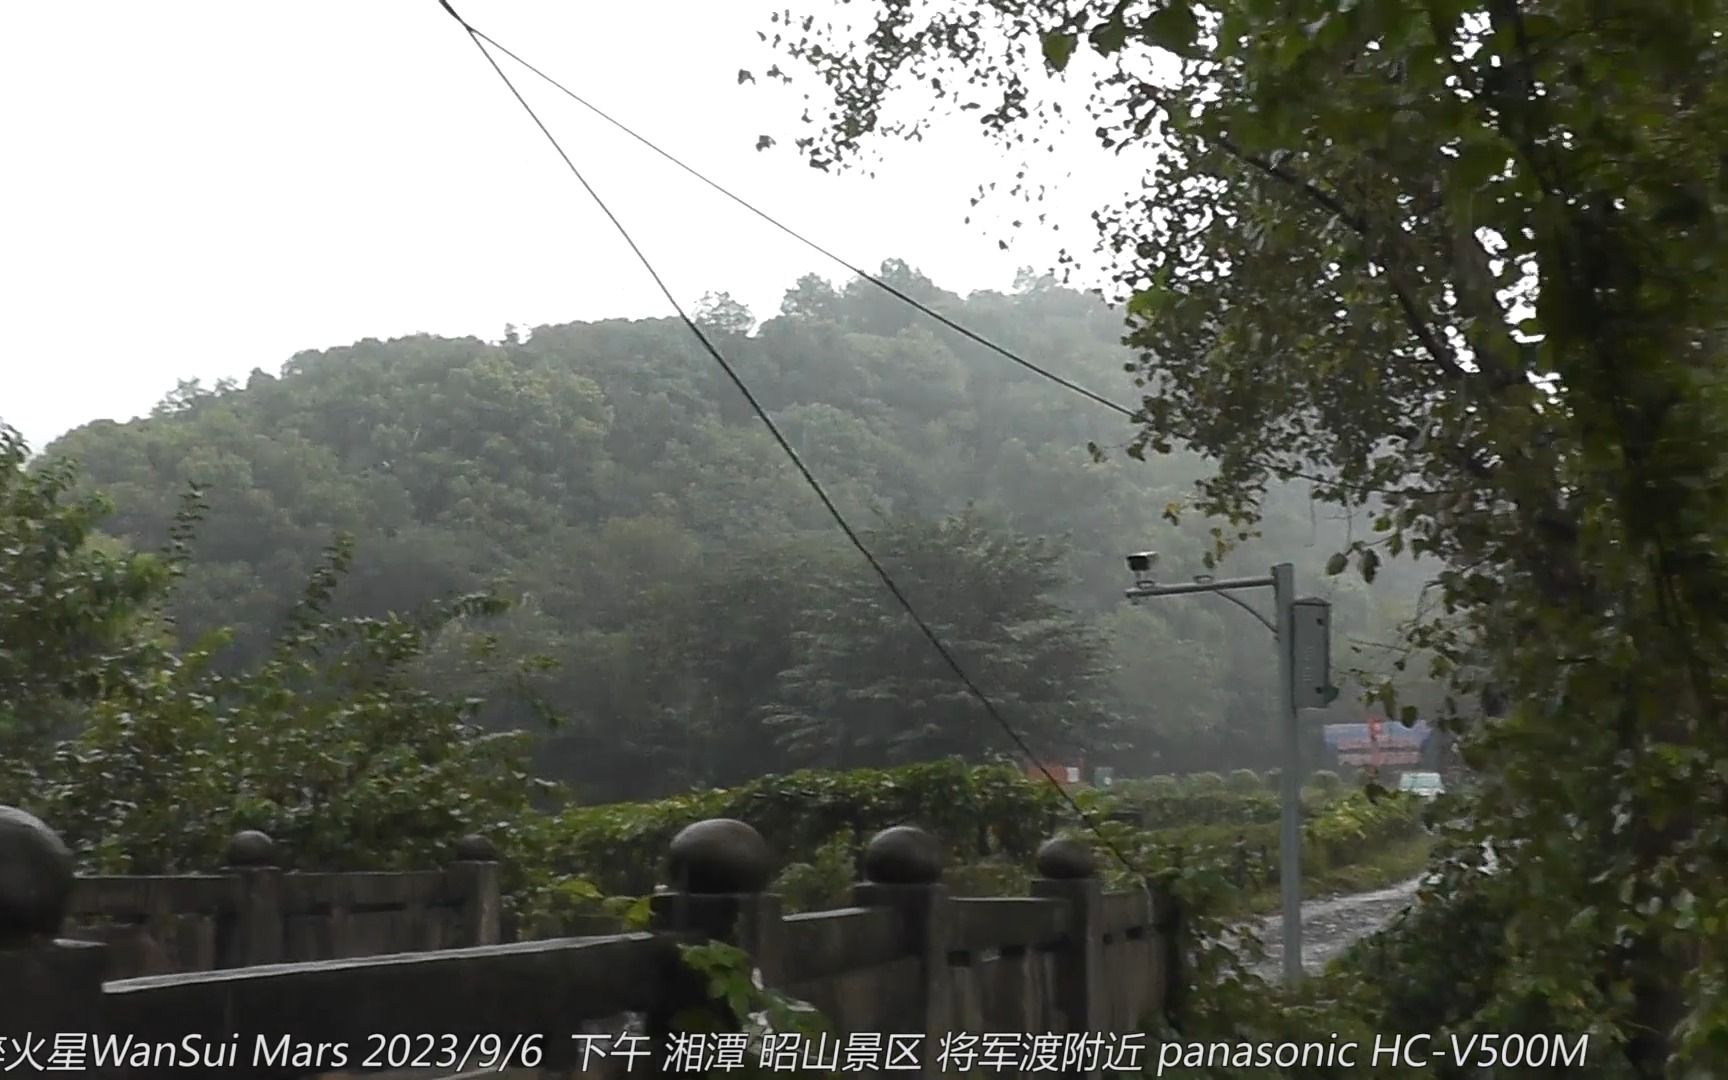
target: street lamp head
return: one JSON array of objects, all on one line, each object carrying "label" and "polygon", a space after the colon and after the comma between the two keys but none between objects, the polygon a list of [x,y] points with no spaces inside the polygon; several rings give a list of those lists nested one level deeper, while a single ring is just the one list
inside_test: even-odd
[{"label": "street lamp head", "polygon": [[1129,569],[1137,581],[1146,581],[1150,579],[1152,570],[1158,559],[1158,553],[1154,551],[1144,551],[1130,554],[1125,557]]}]

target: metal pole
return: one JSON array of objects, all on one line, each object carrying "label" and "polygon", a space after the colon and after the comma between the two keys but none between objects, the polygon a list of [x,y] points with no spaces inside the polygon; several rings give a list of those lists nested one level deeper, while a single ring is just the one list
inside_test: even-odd
[{"label": "metal pole", "polygon": [[1298,718],[1294,696],[1294,599],[1293,566],[1286,562],[1271,568],[1276,610],[1280,708],[1278,720],[1282,744],[1281,801],[1281,845],[1280,878],[1282,905],[1283,972],[1286,983],[1295,984],[1302,977],[1300,842],[1300,796],[1302,783]]}]

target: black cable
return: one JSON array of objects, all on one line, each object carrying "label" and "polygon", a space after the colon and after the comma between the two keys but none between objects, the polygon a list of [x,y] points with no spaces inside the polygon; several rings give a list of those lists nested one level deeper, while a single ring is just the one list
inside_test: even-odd
[{"label": "black cable", "polygon": [[[937,311],[878,276],[867,271],[799,232],[707,176],[594,104],[493,38],[463,21],[464,28],[479,41],[484,41],[595,115],[678,168],[785,234],[966,338],[996,353],[1027,370],[1132,420],[1141,420],[1141,413],[1078,384],[1018,355],[1008,348],[990,340]],[[1312,474],[1293,472],[1288,476],[1318,483],[1336,483]],[[1350,489],[1383,494],[1407,494],[1397,491],[1349,484]]]},{"label": "black cable", "polygon": [[1099,840],[1131,873],[1140,873],[1132,862],[1098,827],[1091,815],[1076,801],[966,671],[917,610],[840,511],[736,371],[684,309],[626,229],[600,197],[482,42],[482,36],[455,11],[449,0],[437,1],[462,28],[563,160],[569,170],[617,230],[681,319],[742,395],[848,539],[866,561],[951,670],[1022,753],[1036,767]]},{"label": "black cable", "polygon": [[588,101],[483,32],[464,24],[469,31],[597,116],[696,179],[782,232],[970,340],[1043,377],[1129,418],[1137,417],[1137,412],[1033,363],[938,312],[879,277],[864,270],[795,230],[716,182]]}]

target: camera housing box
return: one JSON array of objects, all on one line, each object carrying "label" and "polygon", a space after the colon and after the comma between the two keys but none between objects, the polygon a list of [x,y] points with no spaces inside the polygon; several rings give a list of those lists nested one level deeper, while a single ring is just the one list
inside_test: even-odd
[{"label": "camera housing box", "polygon": [[1339,694],[1330,682],[1330,603],[1313,597],[1292,601],[1293,626],[1292,657],[1293,702],[1296,709],[1317,709],[1327,707]]}]

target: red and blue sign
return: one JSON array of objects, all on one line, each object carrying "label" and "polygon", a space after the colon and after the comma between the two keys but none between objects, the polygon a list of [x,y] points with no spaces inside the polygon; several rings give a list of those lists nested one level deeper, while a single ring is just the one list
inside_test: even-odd
[{"label": "red and blue sign", "polygon": [[1405,766],[1418,764],[1431,732],[1427,724],[1419,722],[1409,727],[1376,719],[1365,723],[1325,725],[1322,735],[1328,748],[1336,754],[1339,764],[1358,766]]}]

